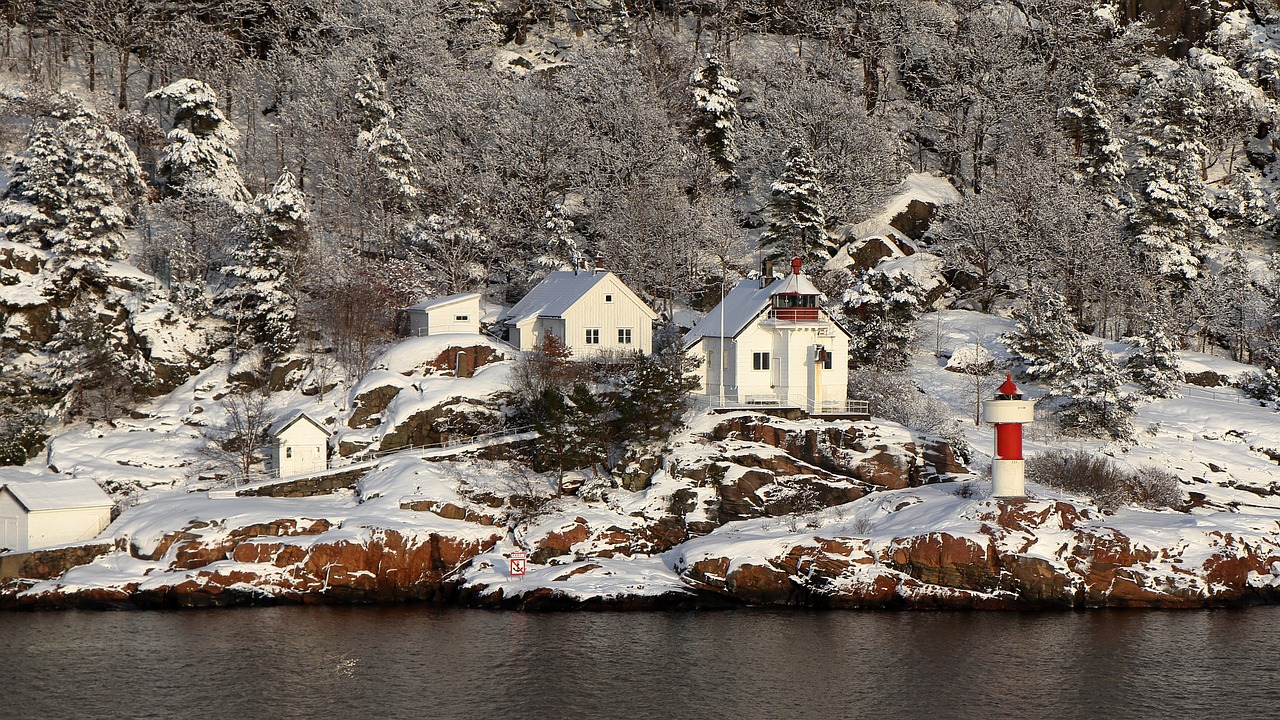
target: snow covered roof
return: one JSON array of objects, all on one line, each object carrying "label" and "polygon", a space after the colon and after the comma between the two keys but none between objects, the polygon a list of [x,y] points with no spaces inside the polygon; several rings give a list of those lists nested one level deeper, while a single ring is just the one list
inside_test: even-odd
[{"label": "snow covered roof", "polygon": [[469,292],[467,293],[459,293],[432,299],[425,299],[405,309],[412,311],[426,311],[474,299],[478,299],[481,293],[475,292]]},{"label": "snow covered roof", "polygon": [[514,326],[539,317],[561,317],[588,292],[607,278],[613,278],[618,286],[640,307],[647,312],[652,320],[658,316],[617,277],[608,271],[598,272],[588,271],[556,271],[551,273],[500,318],[501,322]]},{"label": "snow covered roof", "polygon": [[88,508],[97,508],[110,507],[114,504],[112,500],[92,479],[72,478],[38,481],[7,481],[0,486],[8,490],[28,512]]},{"label": "snow covered roof", "polygon": [[276,421],[269,430],[269,434],[274,437],[279,435],[301,420],[305,420],[328,435],[331,435],[330,431],[317,421],[302,411],[295,411],[284,416]]},{"label": "snow covered roof", "polygon": [[804,274],[791,273],[787,275],[780,281],[775,281],[770,287],[770,296],[783,294],[806,295],[814,295],[826,298],[812,283]]},{"label": "snow covered roof", "polygon": [[[804,274],[790,273],[784,277],[776,279],[766,287],[761,288],[759,280],[742,280],[725,297],[722,303],[705,315],[684,337],[685,347],[691,347],[705,337],[736,337],[754,320],[771,306],[771,296],[786,294],[815,295],[826,298]],[[849,334],[839,323],[835,323],[844,333]],[[721,307],[725,312],[721,317]]]}]

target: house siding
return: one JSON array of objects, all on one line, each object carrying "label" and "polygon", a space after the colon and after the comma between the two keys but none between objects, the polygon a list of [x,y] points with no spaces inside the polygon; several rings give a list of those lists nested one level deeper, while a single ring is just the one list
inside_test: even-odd
[{"label": "house siding", "polygon": [[[637,305],[630,292],[615,277],[610,277],[592,288],[564,314],[564,330],[567,344],[576,356],[589,356],[612,352],[639,352],[647,354],[652,352],[653,328],[652,317],[647,309]],[[600,344],[586,344],[586,331],[589,327],[600,329]],[[628,344],[618,342],[618,332],[620,328],[631,328],[632,342]],[[605,295],[612,295],[612,302],[605,303]]]},{"label": "house siding", "polygon": [[[408,315],[408,331],[411,336],[454,334],[461,333],[474,334],[479,332],[481,311],[479,296],[453,302],[426,310],[409,310]],[[468,320],[457,320],[457,316],[466,316]]]},{"label": "house siding", "polygon": [[86,540],[94,538],[110,523],[111,506],[93,508],[83,508],[32,512],[27,517],[27,536],[28,544],[26,549],[56,545]]},{"label": "house siding", "polygon": [[305,420],[301,420],[287,428],[277,436],[274,454],[278,475],[282,477],[326,470],[328,466],[328,437],[326,433]]}]

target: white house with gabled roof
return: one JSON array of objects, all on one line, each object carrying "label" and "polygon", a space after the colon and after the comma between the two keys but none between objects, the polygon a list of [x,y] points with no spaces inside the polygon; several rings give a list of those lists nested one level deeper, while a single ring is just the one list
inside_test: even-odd
[{"label": "white house with gabled roof", "polygon": [[653,352],[653,324],[658,315],[617,276],[598,265],[594,268],[552,272],[523,298],[500,317],[499,324],[511,344],[522,350],[533,350],[549,333],[561,340],[576,357],[587,357],[608,352]]},{"label": "white house with gabled roof", "polygon": [[331,432],[304,412],[296,411],[281,418],[268,431],[272,438],[271,459],[277,476],[284,477],[322,471],[328,469],[328,442]]},{"label": "white house with gabled roof", "polygon": [[94,539],[110,524],[114,502],[94,481],[86,478],[61,478],[54,480],[37,480],[7,481],[0,485],[0,550],[22,551]]},{"label": "white house with gabled roof", "polygon": [[416,304],[405,309],[407,317],[407,335],[412,336],[430,336],[459,333],[478,334],[482,317],[481,302],[481,294],[476,292],[454,294],[438,298],[424,299]]},{"label": "white house with gabled roof", "polygon": [[801,260],[793,259],[790,273],[782,277],[740,281],[684,338],[686,348],[702,357],[701,376],[703,391],[712,407],[761,406],[795,407],[813,414],[848,413],[847,385],[850,333],[819,304],[825,297],[800,270]]}]

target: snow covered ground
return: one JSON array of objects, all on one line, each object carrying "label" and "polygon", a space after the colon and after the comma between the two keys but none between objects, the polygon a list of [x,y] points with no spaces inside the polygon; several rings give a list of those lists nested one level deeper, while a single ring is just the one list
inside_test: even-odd
[{"label": "snow covered ground", "polygon": [[[705,482],[691,482],[680,469],[707,463],[712,454],[754,453],[759,458],[786,454],[778,448],[730,438],[711,448],[706,437],[723,418],[690,414],[689,428],[672,439],[647,488],[634,493],[584,473],[584,497],[551,497],[552,480],[501,460],[460,460],[454,452],[406,452],[377,459],[353,490],[309,498],[237,497],[227,492],[207,492],[212,482],[198,467],[201,427],[217,422],[221,410],[216,399],[225,389],[226,369],[214,367],[146,407],[139,418],[61,432],[50,444],[46,474],[90,477],[135,502],[103,534],[123,550],[25,590],[26,595],[130,588],[131,592],[252,576],[254,592],[269,595],[296,590],[309,569],[300,557],[320,546],[385,544],[391,534],[410,547],[431,545],[446,537],[475,551],[468,562],[436,570],[482,596],[499,593],[511,599],[537,590],[576,600],[691,594],[688,568],[718,557],[730,558],[725,578],[744,565],[767,564],[803,547],[835,538],[858,542],[867,563],[839,576],[837,587],[864,586],[886,571],[882,561],[910,540],[937,534],[1041,560],[1065,572],[1082,537],[1072,527],[1041,525],[1032,532],[992,530],[1002,512],[980,471],[990,465],[991,428],[966,422],[964,433],[976,452],[973,475],[953,483],[878,492],[796,518],[762,517],[717,525],[707,511],[717,491]],[[1280,418],[1275,409],[1241,397],[1236,389],[1183,387],[1181,397],[1142,404],[1136,415],[1137,440],[1131,444],[1062,437],[1048,423],[1027,429],[1028,452],[1075,447],[1103,453],[1133,467],[1152,463],[1176,473],[1186,493],[1198,493],[1204,501],[1188,512],[1124,509],[1107,516],[1088,501],[1030,483],[1027,513],[1051,517],[1072,505],[1073,522],[1094,534],[1121,533],[1139,555],[1147,549],[1166,558],[1146,570],[1167,586],[1197,591],[1206,581],[1175,570],[1221,552],[1224,537],[1251,538],[1252,547],[1280,545],[1280,467]],[[388,350],[368,375],[348,389],[343,382],[322,397],[286,391],[272,396],[273,413],[302,409],[330,422],[341,422],[351,411],[352,400],[376,385],[399,389],[376,425],[362,430],[343,429],[341,437],[369,440],[418,411],[459,399],[481,400],[506,388],[509,362],[485,366],[471,378],[454,378],[424,365],[458,338],[411,338]],[[973,418],[974,379],[946,369],[948,356],[981,350],[1001,362],[1009,358],[1000,336],[1012,328],[1011,320],[964,311],[945,311],[922,318],[912,376],[922,391],[961,418]],[[713,529],[666,545],[659,529],[677,498],[690,505],[681,522]],[[1213,355],[1186,354],[1186,368],[1236,377],[1246,368]],[[922,438],[905,427],[873,422],[885,440],[900,447]],[[506,559],[515,551],[535,551],[525,577],[511,576]],[[515,494],[537,498],[537,509],[518,512],[501,499]],[[230,548],[204,565],[179,560],[212,547]],[[235,545],[271,543],[270,563]],[[778,420],[782,432],[803,432],[822,423]],[[750,468],[728,465],[722,484],[739,481]],[[1274,586],[1280,566],[1249,581]],[[303,553],[291,561],[282,560],[281,542]],[[1031,384],[1023,389],[1032,400],[1044,392]],[[1109,342],[1108,351],[1124,353],[1126,345]]]}]

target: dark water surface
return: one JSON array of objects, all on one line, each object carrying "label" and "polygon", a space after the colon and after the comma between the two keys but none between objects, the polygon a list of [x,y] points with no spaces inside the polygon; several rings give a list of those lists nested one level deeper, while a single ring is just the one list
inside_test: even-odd
[{"label": "dark water surface", "polygon": [[0,613],[0,718],[868,718],[1280,718],[1280,607],[1184,612],[983,613],[726,611],[697,613],[539,614],[396,607],[290,607],[188,612]]}]

